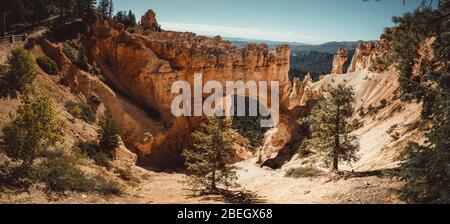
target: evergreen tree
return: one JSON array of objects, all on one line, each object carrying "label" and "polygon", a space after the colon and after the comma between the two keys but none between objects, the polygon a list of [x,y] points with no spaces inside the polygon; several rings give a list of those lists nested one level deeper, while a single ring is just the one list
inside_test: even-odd
[{"label": "evergreen tree", "polygon": [[340,84],[336,87],[331,87],[325,99],[321,100],[318,104],[318,108],[313,111],[310,117],[298,120],[300,124],[304,125],[317,127],[317,130],[313,132],[312,139],[308,143],[320,152],[325,153],[325,159],[324,161],[327,166],[331,166],[333,170],[338,170],[338,165],[339,161],[344,161],[349,163],[359,160],[356,154],[359,150],[359,144],[356,137],[350,134],[355,128],[349,120],[354,112],[354,109],[352,105],[355,101],[353,90],[353,88],[342,84]]},{"label": "evergreen tree", "polygon": [[135,15],[131,10],[129,10],[127,18],[129,22],[128,26],[131,27],[136,27],[137,25],[137,23]]},{"label": "evergreen tree", "polygon": [[6,34],[7,29],[6,20],[7,13],[11,8],[11,2],[9,1],[0,1],[0,10],[2,23],[1,24],[2,27],[1,32],[1,36],[5,36]]},{"label": "evergreen tree", "polygon": [[11,51],[11,55],[8,60],[9,71],[5,73],[3,77],[0,77],[3,85],[7,85],[2,87],[2,91],[6,91],[6,94],[10,94],[14,96],[16,92],[25,93],[36,77],[36,66],[35,61],[32,57],[31,54],[22,48],[18,48]]},{"label": "evergreen tree", "polygon": [[[404,162],[401,166],[400,176],[407,182],[401,190],[401,198],[411,203],[450,203],[450,174],[449,170],[450,164],[450,126],[449,122],[450,106],[450,67],[448,58],[450,58],[450,17],[450,1],[439,1],[438,9],[422,8],[413,13],[408,13],[401,17],[395,18],[397,28],[386,34],[390,39],[390,46],[393,51],[392,57],[394,62],[399,64],[398,68],[401,73],[399,80],[403,93],[403,99],[417,99],[424,102],[422,113],[424,120],[430,122],[431,127],[423,130],[427,140],[423,145],[411,141],[400,157]],[[433,45],[434,57],[418,61],[420,45],[431,36],[437,38]]]},{"label": "evergreen tree", "polygon": [[118,21],[119,23],[123,24],[126,29],[133,28],[137,26],[136,18],[134,13],[130,10],[129,9],[128,13],[125,11],[118,11],[114,17],[114,19]]},{"label": "evergreen tree", "polygon": [[109,2],[107,15],[109,19],[110,18],[113,18],[114,10],[113,1],[111,0]]},{"label": "evergreen tree", "polygon": [[84,6],[85,4],[84,10],[85,12],[82,18],[88,24],[90,24],[96,21],[95,8],[96,2],[98,1],[94,0],[84,0]]},{"label": "evergreen tree", "polygon": [[111,111],[110,109],[107,109],[103,115],[100,119],[99,124],[100,128],[98,131],[99,145],[103,152],[108,155],[111,159],[115,159],[115,154],[116,150],[119,146],[119,131],[117,127]]},{"label": "evergreen tree", "polygon": [[18,165],[11,174],[11,178],[22,178],[29,172],[34,160],[50,147],[55,146],[58,142],[62,142],[62,123],[57,117],[58,113],[53,101],[47,95],[41,91],[35,91],[35,93],[25,98],[18,109],[14,120],[4,126],[2,139],[1,150]]},{"label": "evergreen tree", "polygon": [[100,0],[98,6],[97,10],[105,17],[108,17],[109,13],[110,5],[110,1],[108,0]]},{"label": "evergreen tree", "polygon": [[226,158],[231,158],[232,154],[232,146],[234,139],[233,134],[229,131],[231,126],[230,121],[222,117],[208,117],[204,123],[202,123],[200,129],[192,134],[195,149],[188,150],[184,150],[182,155],[186,160],[186,165],[190,175],[185,178],[185,183],[196,190],[203,190],[212,193],[217,192],[218,188],[218,184],[226,188],[237,186],[235,182],[237,180],[236,167],[225,162]]}]

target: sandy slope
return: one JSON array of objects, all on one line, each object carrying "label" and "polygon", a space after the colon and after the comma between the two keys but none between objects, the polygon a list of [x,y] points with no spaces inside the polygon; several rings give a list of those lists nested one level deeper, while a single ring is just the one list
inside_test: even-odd
[{"label": "sandy slope", "polygon": [[[370,105],[373,107],[378,107],[383,99],[387,101],[387,106],[374,115],[367,115],[362,118],[356,112],[355,117],[364,124],[363,127],[353,133],[359,137],[361,149],[360,154],[361,159],[352,167],[347,167],[347,169],[353,169],[361,171],[365,171],[373,169],[383,169],[396,167],[399,164],[396,158],[403,147],[409,140],[420,141],[424,140],[417,131],[410,127],[414,125],[420,118],[421,109],[422,105],[414,102],[408,103],[402,102],[396,96],[399,90],[398,77],[392,69],[381,73],[371,72],[366,69],[347,74],[336,74],[327,76],[322,80],[314,84],[314,89],[318,89],[328,84],[333,85],[340,83],[346,83],[354,88],[356,101],[355,110],[357,111],[361,108],[367,109]],[[397,132],[400,136],[399,140],[392,139],[390,130]]]}]

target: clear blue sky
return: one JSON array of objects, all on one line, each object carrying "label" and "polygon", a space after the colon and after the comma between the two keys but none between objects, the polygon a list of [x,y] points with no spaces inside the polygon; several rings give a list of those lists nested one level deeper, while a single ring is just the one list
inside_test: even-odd
[{"label": "clear blue sky", "polygon": [[307,43],[316,44],[331,41],[342,41],[373,40],[378,39],[384,27],[392,26],[391,17],[414,9],[419,5],[419,0],[406,0],[407,4],[403,6],[403,0],[388,0],[363,2],[363,0],[114,0],[116,10],[126,10],[130,9],[136,13],[138,19],[149,9],[153,9],[157,13],[157,18],[163,29],[181,31],[190,31],[202,35],[219,35],[227,37]]}]

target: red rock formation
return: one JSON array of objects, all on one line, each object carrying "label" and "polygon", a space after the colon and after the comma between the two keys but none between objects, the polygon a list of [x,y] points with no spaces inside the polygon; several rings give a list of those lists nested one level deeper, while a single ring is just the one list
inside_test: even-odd
[{"label": "red rock formation", "polygon": [[[165,136],[164,128],[162,124],[149,118],[145,112],[134,105],[124,98],[117,94],[96,77],[77,68],[62,51],[62,46],[54,44],[45,39],[38,40],[31,40],[31,42],[39,45],[44,53],[55,61],[60,69],[63,83],[69,87],[74,94],[79,96],[82,100],[89,104],[94,110],[100,112],[106,107],[111,109],[121,133],[122,138],[126,145],[135,150],[140,154],[145,154],[152,146],[162,142]],[[119,153],[126,154],[122,148]]]},{"label": "red rock formation", "polygon": [[374,56],[373,54],[376,48],[376,43],[372,42],[368,42],[370,43],[362,43],[358,46],[352,59],[352,61],[348,69],[347,73],[349,73],[368,68],[372,65]]},{"label": "red rock formation", "polygon": [[343,48],[340,48],[335,56],[334,56],[332,69],[331,74],[343,74],[344,66],[346,62],[348,59],[348,54],[347,49]]},{"label": "red rock formation", "polygon": [[141,19],[140,23],[144,30],[154,30],[154,29],[159,27],[158,23],[156,19],[156,15],[154,11],[152,10],[148,10],[141,18]]},{"label": "red rock formation", "polygon": [[288,77],[290,50],[287,45],[279,46],[273,51],[263,44],[258,45],[252,44],[242,48],[235,47],[229,41],[223,41],[221,37],[211,38],[203,37],[190,33],[168,32],[151,32],[146,36],[133,35],[123,30],[121,26],[113,21],[103,20],[92,26],[93,35],[88,44],[91,54],[104,75],[114,86],[152,113],[155,119],[162,119],[169,131],[162,140],[148,148],[143,150],[139,148],[142,154],[148,155],[148,163],[162,165],[170,165],[183,163],[179,153],[185,148],[190,146],[190,134],[199,122],[200,118],[175,118],[171,112],[171,102],[177,95],[171,93],[171,86],[176,81],[184,80],[193,84],[194,73],[203,73],[203,83],[211,80],[218,81],[223,84],[227,81],[279,81],[281,108],[285,110],[288,106],[288,98],[291,87]]}]

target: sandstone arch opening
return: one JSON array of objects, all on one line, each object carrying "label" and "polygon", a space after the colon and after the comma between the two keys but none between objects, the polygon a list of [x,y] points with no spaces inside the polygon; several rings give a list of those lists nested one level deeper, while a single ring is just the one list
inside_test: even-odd
[{"label": "sandstone arch opening", "polygon": [[[232,106],[229,113],[235,115],[231,117],[232,121],[232,128],[242,136],[248,140],[250,149],[253,153],[260,147],[263,145],[264,135],[271,128],[262,127],[261,122],[262,119],[268,120],[272,120],[268,109],[262,104],[259,101],[247,96],[233,95],[232,98]],[[245,102],[245,116],[238,116],[237,106],[240,99]],[[252,110],[258,116],[252,116]],[[264,116],[263,114],[269,114],[268,116]]]}]

